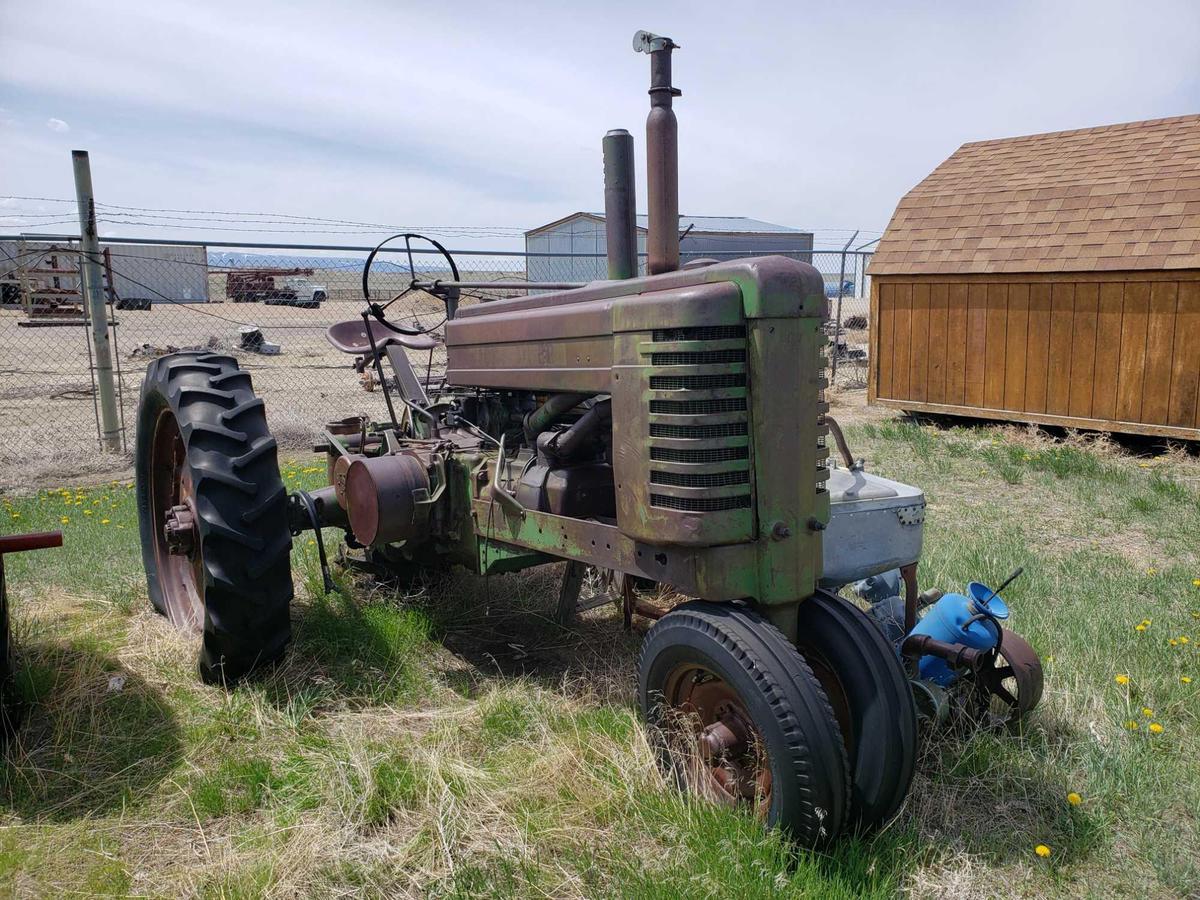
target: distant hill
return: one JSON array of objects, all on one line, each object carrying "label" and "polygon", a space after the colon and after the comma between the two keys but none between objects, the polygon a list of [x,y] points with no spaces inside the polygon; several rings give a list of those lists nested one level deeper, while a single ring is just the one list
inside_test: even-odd
[{"label": "distant hill", "polygon": [[[322,256],[313,256],[217,251],[209,249],[207,256],[210,268],[306,268],[360,272],[366,258]],[[448,271],[448,267],[443,259],[421,254],[416,263],[418,272]],[[408,271],[407,264],[377,258],[372,267],[372,272],[387,273],[404,273]]]}]

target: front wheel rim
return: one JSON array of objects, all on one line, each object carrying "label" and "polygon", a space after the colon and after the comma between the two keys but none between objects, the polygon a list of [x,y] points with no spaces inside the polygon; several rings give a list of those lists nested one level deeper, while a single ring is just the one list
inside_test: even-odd
[{"label": "front wheel rim", "polygon": [[[199,632],[204,620],[204,573],[201,544],[197,528],[196,493],[190,467],[187,463],[186,450],[176,417],[165,408],[155,422],[151,444],[149,475],[150,518],[154,556],[163,603],[172,624],[186,632]],[[167,532],[173,525],[177,536],[171,541]],[[186,535],[186,522],[190,515],[191,536]]]},{"label": "front wheel rim", "polygon": [[760,820],[766,821],[771,806],[772,780],[770,761],[764,742],[741,697],[724,678],[702,665],[687,663],[674,668],[665,681],[663,696],[664,731],[671,754],[683,763],[683,777],[692,791],[730,807],[744,806],[751,808]]}]

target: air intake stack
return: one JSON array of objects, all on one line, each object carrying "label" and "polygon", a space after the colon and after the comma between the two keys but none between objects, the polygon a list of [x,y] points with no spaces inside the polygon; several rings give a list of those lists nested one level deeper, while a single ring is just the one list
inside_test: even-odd
[{"label": "air intake stack", "polygon": [[677,270],[679,266],[678,143],[677,120],[672,108],[673,98],[681,95],[681,91],[671,85],[671,52],[678,46],[669,38],[638,30],[633,39],[634,51],[648,53],[651,58],[651,109],[647,119],[647,181],[649,212],[647,244],[649,275]]}]

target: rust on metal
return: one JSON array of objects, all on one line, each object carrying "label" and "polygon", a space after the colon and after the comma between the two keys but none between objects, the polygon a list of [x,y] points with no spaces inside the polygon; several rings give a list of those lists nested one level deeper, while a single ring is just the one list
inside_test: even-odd
[{"label": "rust on metal", "polygon": [[164,537],[169,553],[179,555],[190,555],[198,545],[196,526],[196,521],[191,508],[184,503],[170,508],[165,515],[164,528]]},{"label": "rust on metal", "polygon": [[1035,707],[1040,700],[1043,690],[1043,672],[1040,658],[1024,638],[1010,631],[1004,631],[1000,645],[989,656],[976,675],[981,694],[980,703],[992,717],[1005,722],[1018,720]]},{"label": "rust on metal", "polygon": [[684,776],[693,790],[727,805],[748,807],[761,819],[766,819],[771,803],[772,781],[769,756],[744,701],[733,686],[702,664],[684,663],[674,669],[665,680],[663,703],[666,710],[667,742],[686,763]]},{"label": "rust on metal", "polygon": [[[202,552],[194,530],[196,518],[195,491],[190,467],[186,461],[186,451],[176,418],[166,409],[156,419],[150,441],[149,488],[149,515],[154,527],[152,551],[167,614],[173,625],[185,631],[196,630],[204,621],[204,574]],[[190,519],[191,538],[184,535],[184,527]],[[178,548],[190,543],[187,552],[180,552]],[[181,506],[187,515],[180,516]]]},{"label": "rust on metal", "polygon": [[647,250],[647,270],[651,275],[674,271],[679,268],[680,254],[678,184],[678,124],[672,105],[674,97],[681,95],[681,91],[671,85],[672,76],[671,53],[678,46],[669,38],[638,31],[634,39],[634,49],[651,56],[651,109],[646,120],[648,217]]},{"label": "rust on metal", "polygon": [[979,670],[989,660],[989,652],[968,647],[962,644],[944,642],[923,634],[907,636],[900,647],[903,655],[917,658],[927,655],[935,656],[944,660],[953,668]]}]

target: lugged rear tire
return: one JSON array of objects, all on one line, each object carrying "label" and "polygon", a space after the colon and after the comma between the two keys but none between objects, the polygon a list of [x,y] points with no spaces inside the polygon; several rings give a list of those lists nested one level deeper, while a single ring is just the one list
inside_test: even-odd
[{"label": "lugged rear tire", "polygon": [[[151,603],[180,630],[202,630],[199,670],[205,682],[230,684],[282,656],[290,637],[290,604],[294,593],[290,565],[291,536],[286,513],[287,493],[279,472],[276,443],[267,426],[263,401],[255,397],[250,378],[232,357],[204,352],[166,355],[150,364],[143,383],[138,415],[136,460],[138,513],[143,557]],[[170,553],[164,533],[166,508],[180,504],[192,507],[196,548],[192,556]]]},{"label": "lugged rear tire", "polygon": [[847,826],[851,831],[866,832],[879,828],[897,814],[906,796],[915,770],[918,736],[915,706],[906,674],[893,648],[865,612],[843,598],[822,591],[800,604],[798,615],[798,645],[832,704],[845,740],[851,771],[851,790]]},{"label": "lugged rear tire", "polygon": [[[846,756],[840,731],[828,701],[804,658],[776,627],[751,610],[730,604],[693,601],[673,609],[649,630],[639,657],[639,700],[664,768],[683,787],[690,787],[733,805],[748,805],[768,826],[779,827],[801,846],[819,847],[834,839],[842,830],[849,788]],[[751,735],[724,752],[717,762],[705,757],[705,734],[719,722]]]}]

